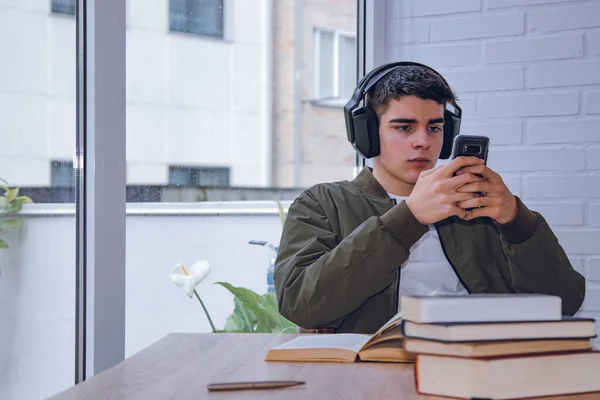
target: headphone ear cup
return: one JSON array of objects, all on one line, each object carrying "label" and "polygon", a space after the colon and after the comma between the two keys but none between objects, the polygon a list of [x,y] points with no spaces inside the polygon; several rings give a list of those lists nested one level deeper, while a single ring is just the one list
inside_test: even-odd
[{"label": "headphone ear cup", "polygon": [[354,130],[354,141],[352,144],[355,149],[365,158],[369,159],[379,155],[380,150],[379,131],[379,122],[376,114],[372,107],[364,106],[357,109],[352,112],[352,118]]},{"label": "headphone ear cup", "polygon": [[450,110],[445,110],[444,121],[445,119],[443,130],[444,128],[444,136],[442,149],[440,155],[439,159],[447,159],[451,156],[454,138],[459,134],[460,130],[461,119],[454,114]]}]

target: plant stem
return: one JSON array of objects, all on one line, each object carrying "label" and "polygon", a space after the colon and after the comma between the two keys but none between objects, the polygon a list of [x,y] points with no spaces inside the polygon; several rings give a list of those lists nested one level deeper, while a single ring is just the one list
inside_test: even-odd
[{"label": "plant stem", "polygon": [[194,293],[196,297],[200,303],[204,311],[211,326],[213,333],[216,333],[216,329],[210,316],[203,302],[197,292],[194,289]]}]

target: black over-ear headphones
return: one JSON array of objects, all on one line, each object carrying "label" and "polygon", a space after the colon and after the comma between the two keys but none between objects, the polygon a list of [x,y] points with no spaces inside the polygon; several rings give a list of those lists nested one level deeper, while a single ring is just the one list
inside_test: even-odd
[{"label": "black over-ear headphones", "polygon": [[[426,68],[437,74],[449,88],[447,81],[434,69],[426,65],[414,62],[393,62],[376,68],[364,76],[358,84],[351,98],[344,107],[344,114],[348,139],[353,146],[363,157],[368,159],[377,156],[380,152],[379,129],[379,121],[375,111],[371,107],[366,105],[358,107],[367,92],[372,88],[385,76],[393,71],[398,66],[418,66]],[[454,138],[459,134],[462,110],[455,101],[450,104],[455,110],[446,108],[444,115],[444,140],[439,159],[446,159],[450,157]]]}]

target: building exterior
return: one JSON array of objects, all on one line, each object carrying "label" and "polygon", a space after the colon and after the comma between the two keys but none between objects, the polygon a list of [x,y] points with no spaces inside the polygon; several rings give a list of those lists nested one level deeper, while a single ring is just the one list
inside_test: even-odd
[{"label": "building exterior", "polygon": [[[355,164],[355,153],[347,141],[342,109],[343,105],[349,98],[356,82],[356,0],[286,0],[274,2],[274,129],[275,143],[274,186],[287,186],[306,187],[321,181],[328,181],[352,178]],[[301,61],[295,65],[296,58]]]},{"label": "building exterior", "polygon": [[[351,178],[355,161],[351,147],[346,143],[340,104],[355,80],[355,1],[192,0],[127,0],[127,184],[136,186],[169,185],[232,187],[304,187],[323,180]],[[5,59],[0,65],[0,118],[4,123],[0,135],[0,177],[9,181],[10,185],[26,188],[67,187],[73,184],[72,163],[75,145],[76,42],[75,0],[0,1],[0,48]],[[296,90],[294,65],[297,57],[301,57],[300,75],[301,93]],[[294,22],[302,23],[301,41],[297,36]],[[295,134],[301,138],[301,147],[296,150]],[[299,4],[302,11],[299,19],[295,10]],[[295,181],[294,166],[300,167]]]}]

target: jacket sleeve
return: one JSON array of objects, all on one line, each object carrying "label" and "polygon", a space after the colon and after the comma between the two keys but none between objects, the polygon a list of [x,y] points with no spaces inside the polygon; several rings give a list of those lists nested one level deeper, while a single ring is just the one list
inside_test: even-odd
[{"label": "jacket sleeve", "polygon": [[306,191],[290,206],[284,227],[275,266],[274,279],[280,314],[305,329],[321,327],[337,328],[350,313],[358,308],[369,298],[394,283],[397,278],[397,269],[408,257],[410,247],[427,231],[427,227],[420,224],[402,201],[381,217],[373,216],[366,220],[347,236],[342,238],[330,225],[330,221],[317,200]]},{"label": "jacket sleeve", "polygon": [[565,252],[545,219],[539,213],[529,210],[517,196],[518,210],[516,218],[507,224],[495,224],[499,228],[503,251],[509,262],[509,266],[513,288],[516,292],[527,293],[540,293],[561,296],[563,315],[574,315],[582,305],[585,295],[585,280],[583,276],[574,270]]}]

